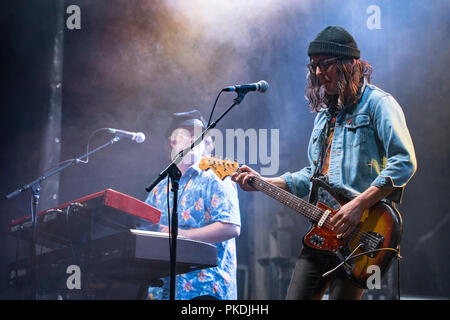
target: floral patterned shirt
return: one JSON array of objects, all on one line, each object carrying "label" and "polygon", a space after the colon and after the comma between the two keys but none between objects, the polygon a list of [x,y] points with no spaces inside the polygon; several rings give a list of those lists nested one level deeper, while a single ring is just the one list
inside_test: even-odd
[{"label": "floral patterned shirt", "polygon": [[[216,176],[212,170],[202,171],[196,162],[183,174],[179,182],[178,200],[178,211],[179,229],[185,229],[200,228],[215,222],[222,222],[234,224],[240,226],[240,214],[236,184],[228,177],[222,181]],[[207,295],[213,296],[219,299],[232,300],[237,298],[236,271],[237,263],[235,238],[220,243],[216,243],[218,260],[218,266],[194,271],[176,276],[176,300],[189,300],[198,296]],[[163,179],[150,193],[145,201],[162,211],[160,225],[168,226],[167,205],[167,179]],[[169,299],[169,278],[163,278],[163,288],[155,287],[149,287],[148,299]],[[173,195],[169,186],[169,203],[172,211]]]}]

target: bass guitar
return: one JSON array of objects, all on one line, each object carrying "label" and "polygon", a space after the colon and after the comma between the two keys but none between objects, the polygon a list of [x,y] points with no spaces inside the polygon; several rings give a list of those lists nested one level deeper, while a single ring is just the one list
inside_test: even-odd
[{"label": "bass guitar", "polygon": [[[306,217],[312,222],[311,227],[303,238],[304,244],[314,249],[332,252],[338,257],[341,263],[335,268],[323,275],[326,276],[342,266],[350,279],[360,288],[367,288],[368,279],[374,272],[374,266],[378,267],[382,278],[396,255],[400,259],[399,248],[402,232],[402,219],[400,213],[393,207],[383,200],[363,212],[359,223],[348,237],[344,239],[333,231],[329,220],[349,199],[339,195],[326,183],[318,179],[313,179],[309,202],[302,199],[285,190],[274,185],[260,178],[256,177],[249,180],[249,184],[257,190],[262,192]],[[224,179],[235,172],[239,172],[239,166],[236,162],[214,158],[202,158],[199,164],[200,169],[205,170],[212,169],[220,179]]]}]

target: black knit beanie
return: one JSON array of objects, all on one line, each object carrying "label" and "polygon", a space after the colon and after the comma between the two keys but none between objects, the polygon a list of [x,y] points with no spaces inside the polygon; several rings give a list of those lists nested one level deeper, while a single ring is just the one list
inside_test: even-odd
[{"label": "black knit beanie", "polygon": [[328,26],[318,34],[314,40],[310,44],[308,50],[308,56],[315,55],[345,56],[360,59],[360,52],[358,48],[355,40],[350,33],[347,32],[344,28],[337,26]]}]

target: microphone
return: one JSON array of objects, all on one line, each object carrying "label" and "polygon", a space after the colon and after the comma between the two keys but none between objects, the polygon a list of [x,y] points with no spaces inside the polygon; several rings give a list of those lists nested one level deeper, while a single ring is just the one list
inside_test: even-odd
[{"label": "microphone", "polygon": [[136,143],[141,143],[145,141],[145,137],[144,133],[140,132],[130,132],[122,130],[110,128],[108,128],[108,130],[109,132],[121,137],[131,138],[131,140],[138,142]]},{"label": "microphone", "polygon": [[259,82],[255,83],[248,84],[242,85],[230,86],[223,89],[223,91],[229,92],[234,91],[238,93],[246,93],[250,91],[257,91],[262,93],[266,91],[269,87],[268,83],[264,80],[260,80]]}]

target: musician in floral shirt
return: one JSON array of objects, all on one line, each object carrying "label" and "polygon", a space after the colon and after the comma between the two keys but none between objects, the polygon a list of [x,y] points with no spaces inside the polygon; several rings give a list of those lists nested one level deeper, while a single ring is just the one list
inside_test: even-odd
[{"label": "musician in floral shirt", "polygon": [[[236,185],[228,178],[222,181],[211,170],[205,171],[199,169],[198,162],[205,153],[205,143],[203,142],[186,156],[184,161],[177,165],[182,174],[179,184],[178,199],[179,235],[191,239],[216,244],[218,257],[218,267],[196,270],[176,277],[176,300],[185,300],[197,298],[211,298],[231,300],[237,298],[236,271],[237,263],[235,238],[240,234],[240,213]],[[195,133],[200,132],[206,126],[198,110],[189,112],[174,114],[169,141],[173,156],[191,144],[194,140]],[[158,230],[162,232],[168,232],[167,197],[167,179],[163,179],[149,194],[146,200],[147,203],[161,210],[162,214]],[[149,287],[148,299],[169,299],[169,278],[164,278],[162,287]],[[170,207],[173,203],[173,194],[169,186]]]}]

